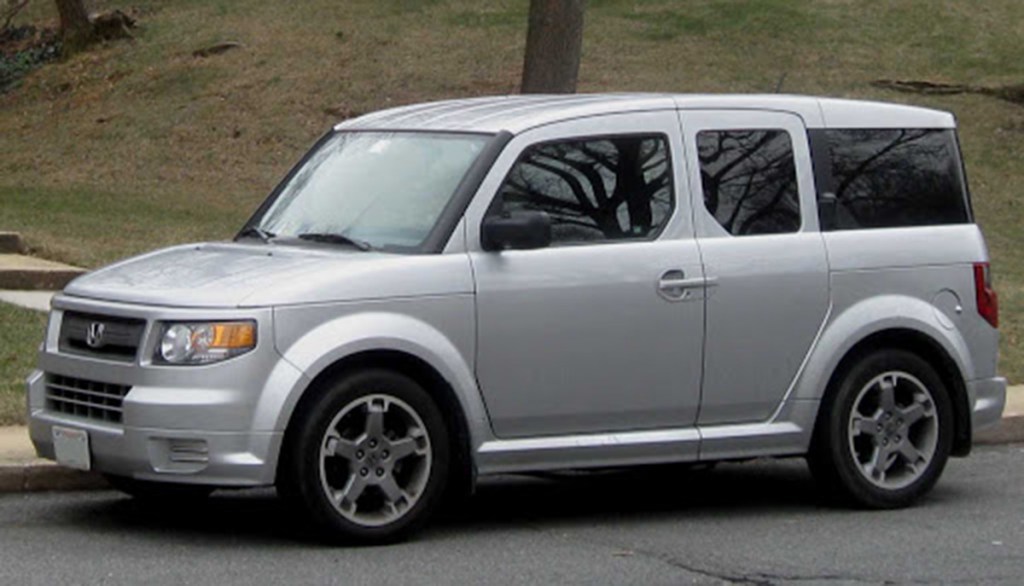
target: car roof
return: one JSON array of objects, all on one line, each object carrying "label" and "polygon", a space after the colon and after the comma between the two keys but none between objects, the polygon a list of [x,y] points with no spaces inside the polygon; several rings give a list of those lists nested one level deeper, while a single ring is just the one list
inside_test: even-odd
[{"label": "car roof", "polygon": [[955,120],[951,113],[924,108],[879,102],[778,94],[673,94],[629,93],[621,94],[516,95],[456,99],[415,104],[378,111],[344,121],[335,127],[340,130],[372,130],[449,131],[493,133],[504,131],[517,134],[534,127],[574,119],[618,113],[680,109],[691,110],[711,109],[722,110],[766,110],[792,113],[801,117],[808,128],[955,128]]}]

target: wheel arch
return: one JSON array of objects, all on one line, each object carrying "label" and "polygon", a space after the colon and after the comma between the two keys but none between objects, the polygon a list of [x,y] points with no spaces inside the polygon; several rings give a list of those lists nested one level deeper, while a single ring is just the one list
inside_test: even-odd
[{"label": "wheel arch", "polygon": [[[329,364],[311,379],[288,416],[281,447],[281,458],[288,457],[290,441],[294,441],[297,429],[293,423],[306,410],[310,408],[333,381],[359,370],[378,368],[401,373],[421,385],[437,404],[448,427],[448,433],[453,452],[450,486],[461,493],[471,492],[476,478],[472,462],[472,440],[466,412],[452,385],[436,368],[420,357],[404,351],[392,349],[372,349],[349,354]],[[278,463],[276,474],[288,468]]]},{"label": "wheel arch", "polygon": [[[300,375],[263,392],[255,415],[256,425],[282,433],[281,447],[275,455],[277,459],[286,453],[289,433],[299,407],[307,405],[324,388],[324,382],[357,368],[373,366],[399,370],[420,384],[437,400],[449,426],[460,435],[453,444],[466,460],[467,477],[473,478],[472,449],[490,438],[489,419],[474,375],[472,359],[475,353],[472,321],[449,319],[452,311],[462,318],[463,308],[459,303],[453,307],[445,306],[435,310],[447,312],[441,317],[458,323],[459,327],[440,330],[428,311],[367,311],[339,315],[312,328],[299,328],[302,334],[294,339],[282,330],[274,342],[284,362]],[[275,313],[275,321],[288,322],[291,316]],[[276,461],[274,475],[283,467]]]},{"label": "wheel arch", "polygon": [[932,366],[946,384],[953,408],[954,434],[952,456],[964,456],[970,453],[972,444],[971,413],[965,381],[961,368],[946,349],[934,338],[919,330],[905,327],[896,327],[876,331],[862,338],[849,348],[833,369],[824,387],[822,406],[824,409],[827,396],[834,391],[845,373],[864,356],[873,351],[884,348],[901,349],[918,355]]},{"label": "wheel arch", "polygon": [[806,422],[810,427],[807,439],[810,443],[818,419],[827,408],[827,392],[835,387],[835,381],[857,358],[874,349],[885,347],[903,348],[918,354],[932,365],[949,388],[954,411],[954,457],[970,453],[972,438],[971,407],[966,382],[975,376],[975,367],[966,341],[957,329],[944,326],[937,316],[939,309],[919,297],[901,294],[871,295],[850,304],[839,303],[842,309],[834,310],[813,348],[791,394],[778,412],[783,416],[799,401],[812,401],[818,403],[814,420]]}]

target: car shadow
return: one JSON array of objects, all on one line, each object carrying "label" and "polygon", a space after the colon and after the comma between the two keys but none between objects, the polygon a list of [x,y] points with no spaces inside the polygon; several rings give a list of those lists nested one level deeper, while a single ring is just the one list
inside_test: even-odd
[{"label": "car shadow", "polygon": [[[481,480],[474,495],[445,504],[419,539],[446,539],[471,533],[501,531],[524,525],[535,527],[583,524],[647,522],[653,518],[683,521],[724,514],[749,516],[790,514],[821,509],[822,498],[801,459],[789,460],[760,460],[705,469],[677,465],[593,471],[573,471],[533,475],[508,475]],[[301,517],[270,489],[237,491],[221,490],[208,499],[173,503],[150,503],[137,501],[112,491],[97,493],[85,502],[75,501],[67,504],[62,518],[74,524],[88,525],[90,531],[128,533],[139,539],[177,537],[186,541],[226,545],[241,542],[252,544],[308,546],[320,543]]]},{"label": "car shadow", "polygon": [[822,505],[822,497],[802,460],[779,461],[760,460],[741,464],[723,464],[711,469],[682,466],[659,466],[590,472],[583,471],[498,478],[481,482],[473,497],[443,511],[435,524],[442,530],[478,530],[499,529],[525,522],[533,526],[542,525],[591,524],[611,520],[618,522],[645,522],[653,518],[686,520],[705,516],[779,514],[786,511],[819,509]]}]

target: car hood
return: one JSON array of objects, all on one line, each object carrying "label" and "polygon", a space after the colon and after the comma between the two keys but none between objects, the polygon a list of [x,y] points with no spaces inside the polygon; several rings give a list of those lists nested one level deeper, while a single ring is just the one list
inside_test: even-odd
[{"label": "car hood", "polygon": [[248,307],[386,298],[400,296],[441,295],[473,292],[471,272],[465,255],[403,255],[359,251],[338,247],[324,248],[258,244],[205,243],[172,247],[125,260],[89,273],[72,281],[64,290],[65,295],[119,302],[186,307]]}]

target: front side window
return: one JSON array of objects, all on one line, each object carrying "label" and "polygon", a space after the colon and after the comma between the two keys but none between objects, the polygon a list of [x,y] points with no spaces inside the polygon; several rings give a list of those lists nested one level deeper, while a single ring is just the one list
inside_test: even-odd
[{"label": "front side window", "polygon": [[702,184],[706,209],[727,232],[735,236],[797,232],[801,224],[800,208],[792,142],[788,133],[783,130],[716,130],[698,132],[697,142]]},{"label": "front side window", "polygon": [[967,204],[966,191],[953,131],[945,129],[849,129],[826,131],[832,167],[833,187],[836,198],[835,229],[877,228],[960,223],[970,222]]},{"label": "front side window", "polygon": [[655,238],[669,219],[674,205],[667,141],[663,136],[630,135],[582,140],[569,140],[537,144],[526,149],[510,171],[501,187],[492,213],[505,213],[518,210],[545,211],[552,219],[552,245]]},{"label": "front side window", "polygon": [[290,238],[324,242],[339,241],[339,237],[355,241],[368,248],[397,250],[415,250],[422,245],[440,218],[459,184],[490,138],[484,135],[401,132],[339,132],[327,138],[282,187],[278,196],[254,226],[276,240],[286,241]]}]

